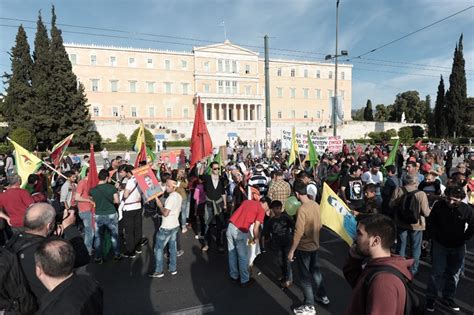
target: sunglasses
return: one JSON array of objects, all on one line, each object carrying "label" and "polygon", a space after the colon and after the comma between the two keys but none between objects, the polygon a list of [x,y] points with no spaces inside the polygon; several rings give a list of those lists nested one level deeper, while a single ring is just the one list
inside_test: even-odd
[{"label": "sunglasses", "polygon": [[219,168],[212,168],[212,170],[219,170]]}]

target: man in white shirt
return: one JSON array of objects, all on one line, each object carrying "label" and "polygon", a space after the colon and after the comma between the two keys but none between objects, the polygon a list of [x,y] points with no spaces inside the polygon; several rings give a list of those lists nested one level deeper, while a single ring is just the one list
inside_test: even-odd
[{"label": "man in white shirt", "polygon": [[132,175],[133,166],[129,165],[120,168],[120,177],[127,177],[127,181],[123,196],[122,202],[124,202],[123,211],[123,222],[125,245],[125,250],[124,257],[135,258],[136,254],[140,254],[141,252],[140,242],[142,237],[142,205],[141,201],[142,199],[136,178]]},{"label": "man in white shirt", "polygon": [[363,174],[361,177],[361,179],[364,185],[371,183],[375,184],[376,186],[376,198],[378,198],[382,203],[381,191],[381,187],[383,184],[383,175],[380,171],[381,162],[378,160],[376,160],[372,162],[372,164],[371,169]]},{"label": "man in white shirt", "polygon": [[169,178],[166,182],[166,190],[169,194],[164,206],[158,197],[155,199],[158,207],[161,211],[163,216],[161,226],[156,235],[156,241],[154,250],[155,260],[155,272],[149,276],[155,278],[160,278],[164,276],[163,269],[163,251],[168,243],[169,249],[169,270],[172,276],[177,274],[177,249],[176,238],[180,226],[179,219],[180,212],[181,210],[182,198],[180,194],[176,192],[177,182]]},{"label": "man in white shirt", "polygon": [[104,165],[103,163],[105,169],[107,169],[110,165],[109,154],[106,148],[104,147],[102,151],[101,152],[101,156],[103,160]]}]

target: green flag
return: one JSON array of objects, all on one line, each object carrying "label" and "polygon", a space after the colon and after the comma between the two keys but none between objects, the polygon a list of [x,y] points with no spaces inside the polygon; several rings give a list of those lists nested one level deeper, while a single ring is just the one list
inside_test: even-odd
[{"label": "green flag", "polygon": [[153,162],[157,161],[156,160],[156,155],[150,148],[146,147],[146,150],[147,160],[149,160]]},{"label": "green flag", "polygon": [[394,165],[397,153],[399,147],[400,139],[397,139],[397,140],[387,160],[384,165],[384,167],[386,167],[390,165]]},{"label": "green flag", "polygon": [[309,131],[308,131],[307,135],[308,149],[308,159],[310,162],[310,166],[313,167],[318,163],[319,159],[319,157],[312,142]]}]

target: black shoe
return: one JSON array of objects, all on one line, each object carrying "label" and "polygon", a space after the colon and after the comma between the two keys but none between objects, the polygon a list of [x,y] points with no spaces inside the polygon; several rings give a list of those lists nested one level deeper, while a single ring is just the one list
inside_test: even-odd
[{"label": "black shoe", "polygon": [[255,281],[253,278],[249,278],[249,281],[245,282],[246,283],[241,283],[240,286],[242,288],[247,288],[251,286]]},{"label": "black shoe", "polygon": [[142,247],[148,244],[148,239],[144,237],[141,239],[139,246],[140,244],[140,247]]},{"label": "black shoe", "polygon": [[443,298],[443,303],[451,309],[451,310],[456,311],[460,311],[460,307],[458,306],[452,298],[445,298],[444,300]]},{"label": "black shoe", "polygon": [[103,259],[99,258],[95,258],[94,262],[95,260],[95,263],[99,264],[103,264]]},{"label": "black shoe", "polygon": [[230,278],[232,282],[237,284],[238,282],[239,284],[240,280],[239,278],[235,279],[231,277],[232,278]]},{"label": "black shoe", "polygon": [[435,310],[435,301],[431,299],[430,299],[426,301],[426,311],[429,312],[434,312]]}]

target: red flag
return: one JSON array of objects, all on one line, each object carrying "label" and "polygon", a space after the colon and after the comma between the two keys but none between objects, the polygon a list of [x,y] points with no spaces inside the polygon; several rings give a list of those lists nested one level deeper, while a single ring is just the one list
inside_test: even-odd
[{"label": "red flag", "polygon": [[200,97],[198,97],[198,104],[196,108],[196,112],[195,117],[191,139],[191,168],[200,160],[212,154],[212,143],[204,118]]},{"label": "red flag", "polygon": [[62,158],[74,135],[75,134],[71,134],[60,142],[53,146],[52,151],[50,155],[50,157],[53,163],[56,167],[59,165]]},{"label": "red flag", "polygon": [[145,144],[146,143],[142,142],[141,147],[136,158],[134,165],[135,168],[139,167],[140,162],[143,161],[147,161],[147,156]]},{"label": "red flag", "polygon": [[88,182],[88,190],[92,189],[92,188],[96,187],[99,181],[98,176],[96,163],[95,159],[94,150],[93,144],[90,144],[90,158],[89,163]]}]

